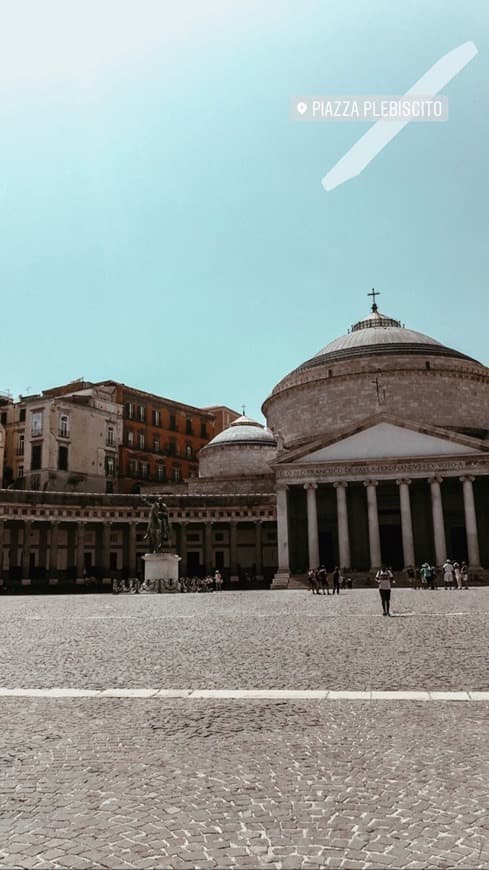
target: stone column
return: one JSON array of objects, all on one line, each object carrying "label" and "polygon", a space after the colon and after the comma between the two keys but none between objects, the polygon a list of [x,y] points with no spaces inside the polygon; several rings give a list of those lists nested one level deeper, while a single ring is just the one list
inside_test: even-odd
[{"label": "stone column", "polygon": [[434,477],[430,479],[432,510],[433,527],[436,565],[441,566],[445,561],[447,556],[445,530],[444,524],[442,498],[440,485],[442,480],[440,477]]},{"label": "stone column", "polygon": [[400,479],[396,481],[399,487],[402,539],[404,568],[415,566],[415,558],[410,495],[409,485],[412,482],[408,479]]},{"label": "stone column", "polygon": [[237,521],[230,521],[230,577],[231,581],[239,581],[238,568],[237,539]]},{"label": "stone column", "polygon": [[0,519],[0,577],[3,570],[3,563],[4,565],[3,558],[4,536],[5,522],[4,520]]},{"label": "stone column", "polygon": [[471,567],[480,567],[480,562],[479,543],[473,487],[473,482],[475,478],[469,475],[459,477],[463,485],[463,493],[467,544],[468,560]]},{"label": "stone column", "polygon": [[380,536],[378,517],[376,488],[379,482],[370,480],[364,482],[367,492],[368,523],[369,545],[371,569],[378,569],[382,563]]},{"label": "stone column", "polygon": [[287,488],[287,484],[277,484],[276,492],[277,506],[277,545],[278,567],[272,583],[272,588],[286,588],[289,582],[290,574],[288,531],[288,519]]},{"label": "stone column", "polygon": [[188,572],[187,559],[187,523],[183,521],[180,525],[180,550],[179,554],[181,558],[180,569],[181,576],[186,577]]},{"label": "stone column", "polygon": [[86,522],[78,522],[76,528],[76,572],[77,578],[82,578],[84,571],[84,560],[85,538],[85,532]]},{"label": "stone column", "polygon": [[[43,522],[39,530],[39,567],[45,570],[47,569],[48,557],[47,558],[48,546],[48,526],[46,522]],[[0,568],[1,566],[1,552],[0,554]],[[1,551],[1,545],[0,548]]]},{"label": "stone column", "polygon": [[262,543],[262,530],[263,528],[261,519],[260,520],[255,521],[255,544],[256,548],[255,563],[255,567],[256,579],[263,579],[263,566]]},{"label": "stone column", "polygon": [[133,579],[137,577],[137,526],[136,522],[129,522],[128,551],[128,565],[129,577]]},{"label": "stone column", "polygon": [[307,522],[308,544],[308,558],[309,568],[319,568],[319,538],[317,508],[317,484],[313,483],[308,483],[303,485],[306,491],[307,505]]},{"label": "stone column", "polygon": [[212,568],[212,522],[209,521],[205,523],[204,532],[204,568],[206,575],[210,575]]},{"label": "stone column", "polygon": [[110,522],[103,522],[102,541],[102,559],[103,577],[107,579],[110,575],[110,540],[111,526]]},{"label": "stone column", "polygon": [[338,539],[339,549],[339,565],[340,569],[351,570],[350,540],[349,535],[348,515],[346,494],[347,482],[340,481],[333,484],[336,490],[337,506]]},{"label": "stone column", "polygon": [[22,579],[27,579],[30,575],[30,554],[31,538],[32,520],[24,520],[24,532],[22,556]]},{"label": "stone column", "polygon": [[58,542],[59,522],[52,522],[50,527],[49,544],[48,572],[50,576],[55,578],[58,566]]}]

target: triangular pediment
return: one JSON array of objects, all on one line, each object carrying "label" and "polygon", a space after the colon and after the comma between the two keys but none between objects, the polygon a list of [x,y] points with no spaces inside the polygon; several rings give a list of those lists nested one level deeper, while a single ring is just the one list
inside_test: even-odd
[{"label": "triangular pediment", "polygon": [[328,461],[346,461],[445,456],[466,456],[482,452],[480,446],[475,440],[472,446],[470,438],[454,439],[448,431],[446,436],[417,430],[404,425],[399,425],[386,421],[380,421],[359,431],[345,435],[330,443],[308,452],[304,450],[301,455],[291,458],[294,464]]}]

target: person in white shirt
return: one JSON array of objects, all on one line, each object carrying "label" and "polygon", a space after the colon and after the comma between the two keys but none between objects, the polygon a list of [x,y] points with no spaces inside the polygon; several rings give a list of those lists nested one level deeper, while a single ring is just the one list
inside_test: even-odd
[{"label": "person in white shirt", "polygon": [[390,604],[391,590],[393,582],[393,575],[389,568],[382,566],[376,575],[379,590],[383,609],[383,615],[390,616]]},{"label": "person in white shirt", "polygon": [[452,563],[450,559],[447,559],[443,565],[443,576],[444,586],[445,590],[452,588],[454,581],[454,568]]}]

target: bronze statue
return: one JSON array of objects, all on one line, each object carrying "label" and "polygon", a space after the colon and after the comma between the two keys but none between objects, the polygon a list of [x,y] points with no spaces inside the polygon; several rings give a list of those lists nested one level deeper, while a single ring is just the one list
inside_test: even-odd
[{"label": "bronze statue", "polygon": [[153,501],[146,500],[146,503],[151,504],[151,510],[144,540],[148,540],[152,553],[159,553],[169,548],[171,544],[170,533],[170,526],[168,510],[162,498],[158,497]]}]

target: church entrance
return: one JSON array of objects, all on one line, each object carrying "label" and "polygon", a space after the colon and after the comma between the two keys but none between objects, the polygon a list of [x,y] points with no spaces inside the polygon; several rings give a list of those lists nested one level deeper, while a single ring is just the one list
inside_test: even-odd
[{"label": "church entrance", "polygon": [[389,524],[387,525],[380,525],[380,533],[382,560],[385,565],[391,567],[395,570],[399,570],[403,568],[403,558],[402,539],[401,526],[396,524]]}]

